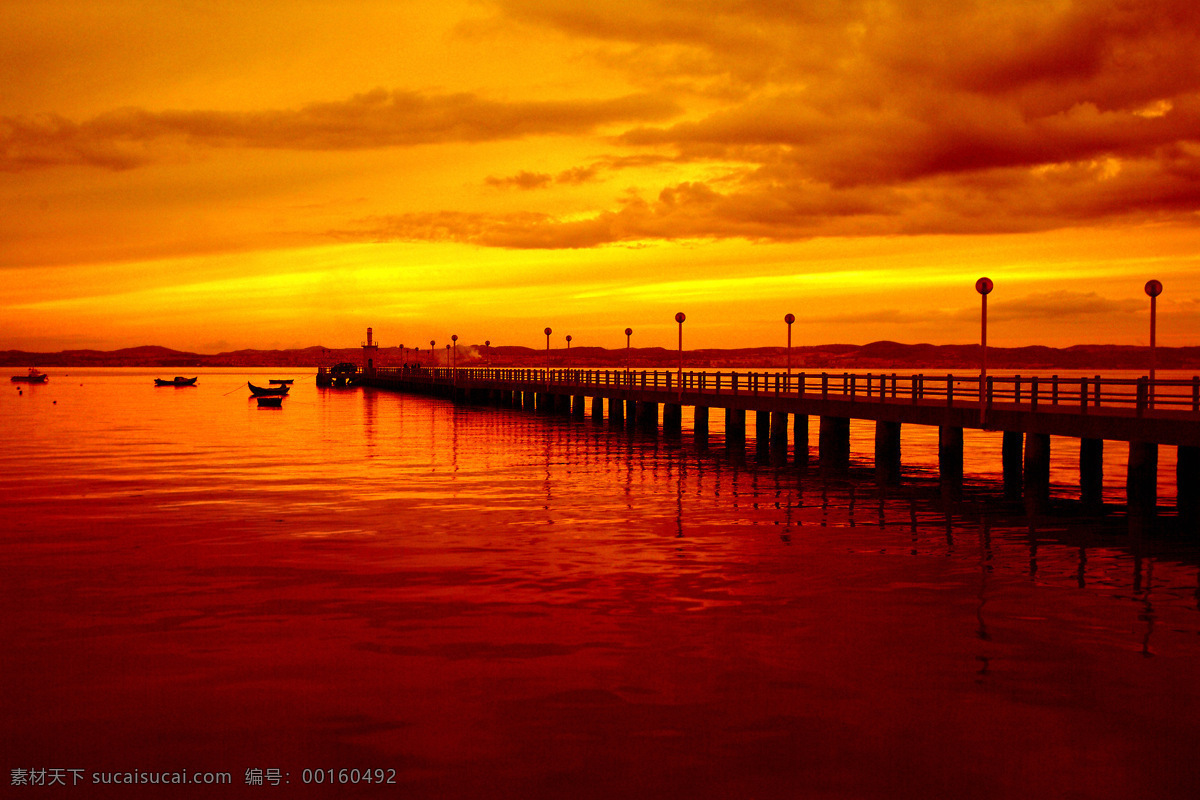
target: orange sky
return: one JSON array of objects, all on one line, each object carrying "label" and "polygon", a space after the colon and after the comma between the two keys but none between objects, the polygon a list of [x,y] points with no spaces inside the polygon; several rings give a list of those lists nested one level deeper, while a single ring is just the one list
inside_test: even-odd
[{"label": "orange sky", "polygon": [[1200,9],[1193,0],[1090,2],[644,0],[603,4],[566,0],[67,2],[0,2],[0,349],[116,348],[150,343],[206,353],[245,347],[355,346],[369,324],[385,346],[449,340],[542,346],[547,324],[579,346],[623,347],[625,326],[635,328],[635,344],[675,346],[674,312],[686,311],[685,347],[782,345],[785,313],[796,313],[796,344],[977,341],[980,274],[997,284],[989,302],[990,344],[1148,343],[1147,278],[1160,279],[1159,343],[1200,345]]}]

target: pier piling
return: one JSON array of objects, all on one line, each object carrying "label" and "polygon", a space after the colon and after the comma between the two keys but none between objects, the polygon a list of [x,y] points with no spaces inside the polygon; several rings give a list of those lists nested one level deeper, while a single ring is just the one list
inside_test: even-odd
[{"label": "pier piling", "polygon": [[819,463],[822,469],[839,470],[847,470],[849,465],[850,445],[849,437],[850,429],[850,418],[821,416],[820,420],[819,437]]},{"label": "pier piling", "polygon": [[897,484],[900,480],[901,458],[901,449],[900,438],[901,426],[900,422],[876,421],[875,434],[875,468],[877,481],[882,484]]},{"label": "pier piling", "polygon": [[1048,434],[1029,432],[1025,437],[1023,476],[1023,489],[1025,504],[1028,512],[1032,514],[1040,514],[1048,508],[1049,502],[1050,454],[1050,438]]},{"label": "pier piling", "polygon": [[1082,505],[1090,511],[1098,511],[1103,505],[1103,439],[1083,438],[1080,442],[1079,468],[1080,474],[1080,496]]}]

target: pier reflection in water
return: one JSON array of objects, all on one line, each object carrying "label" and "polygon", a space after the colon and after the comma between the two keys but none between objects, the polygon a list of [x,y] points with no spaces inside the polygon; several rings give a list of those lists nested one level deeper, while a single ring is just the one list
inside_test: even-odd
[{"label": "pier reflection in water", "polygon": [[[195,393],[143,401],[121,384],[63,388],[56,408],[70,407],[85,390],[93,413],[85,420],[3,400],[3,409],[45,444],[19,460],[7,453],[0,477],[7,519],[38,519],[4,537],[4,681],[5,749],[18,764],[144,764],[238,771],[253,765],[299,770],[316,765],[395,767],[404,796],[600,797],[625,796],[1194,796],[1200,787],[1190,759],[1200,734],[1198,549],[1125,534],[1120,519],[1091,519],[1067,507],[1032,520],[991,481],[969,483],[961,501],[947,502],[914,444],[903,485],[879,487],[866,467],[836,476],[726,457],[725,451],[580,421],[387,393],[296,388],[283,413],[265,418],[223,398],[202,379]],[[159,457],[163,441],[173,441],[187,459]]]}]

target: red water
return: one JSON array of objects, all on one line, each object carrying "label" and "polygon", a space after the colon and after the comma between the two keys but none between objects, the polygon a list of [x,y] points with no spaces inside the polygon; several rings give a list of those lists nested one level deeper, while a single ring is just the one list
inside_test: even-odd
[{"label": "red water", "polygon": [[[901,488],[882,490],[859,474],[836,478],[726,460],[719,443],[709,452],[580,422],[382,393],[315,389],[310,376],[206,371],[194,389],[153,388],[151,372],[77,370],[0,398],[0,415],[12,446],[0,458],[3,719],[6,790],[21,770],[61,770],[72,796],[665,797],[1195,797],[1200,791],[1194,756],[1200,737],[1200,548],[1129,538],[1119,520],[1087,520],[1066,505],[1032,523],[985,481],[969,486],[963,501],[947,504],[917,468]],[[229,772],[230,786],[95,785],[107,772]],[[259,409],[238,385],[296,376],[295,388],[280,410]],[[280,787],[246,785],[251,770],[279,770]],[[906,460],[928,465],[937,458],[906,442]],[[13,797],[50,792],[12,786]]]}]

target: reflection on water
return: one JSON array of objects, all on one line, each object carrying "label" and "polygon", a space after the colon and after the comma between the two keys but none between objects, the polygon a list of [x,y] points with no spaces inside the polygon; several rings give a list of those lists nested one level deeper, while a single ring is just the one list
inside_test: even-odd
[{"label": "reflection on water", "polygon": [[209,769],[232,771],[238,796],[248,767],[290,770],[294,791],[306,767],[395,768],[400,787],[356,787],[363,796],[956,796],[1195,797],[1200,783],[1190,764],[1200,724],[1195,664],[1200,652],[1200,555],[1194,547],[1127,537],[1118,519],[1096,522],[1067,510],[1032,522],[991,482],[977,480],[957,503],[944,502],[934,481],[936,456],[905,440],[906,482],[879,488],[863,469],[840,477],[724,456],[718,423],[708,450],[581,421],[358,390],[318,390],[300,375],[281,412],[261,413],[234,385],[248,376],[210,370],[193,390],[153,389],[145,372],[78,373],[0,400],[0,413],[25,444],[2,455],[4,638],[13,656],[3,659],[5,752],[16,767]]}]

